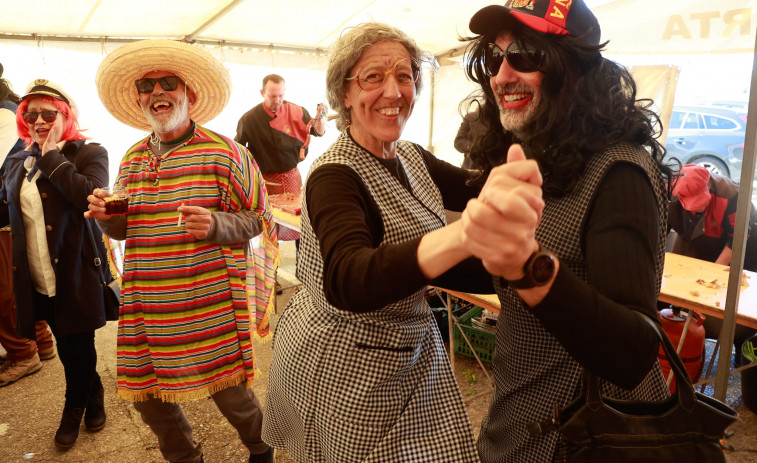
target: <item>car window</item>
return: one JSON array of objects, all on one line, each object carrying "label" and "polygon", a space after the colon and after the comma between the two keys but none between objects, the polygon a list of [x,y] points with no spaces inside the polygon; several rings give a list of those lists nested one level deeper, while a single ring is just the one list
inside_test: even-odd
[{"label": "car window", "polygon": [[732,120],[712,115],[703,114],[703,118],[705,123],[706,128],[710,130],[727,130],[734,129],[738,127],[736,123]]},{"label": "car window", "polygon": [[669,126],[672,129],[677,129],[681,128],[684,117],[686,113],[679,111],[673,111],[671,116],[671,120]]},{"label": "car window", "polygon": [[696,113],[687,113],[684,118],[682,128],[687,129],[698,129],[699,127],[698,121]]}]

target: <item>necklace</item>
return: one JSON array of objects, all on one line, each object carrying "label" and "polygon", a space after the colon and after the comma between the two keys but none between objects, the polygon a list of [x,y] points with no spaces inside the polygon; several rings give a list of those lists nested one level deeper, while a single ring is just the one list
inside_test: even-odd
[{"label": "necklace", "polygon": [[151,147],[149,153],[149,159],[147,167],[147,172],[148,180],[152,185],[157,186],[159,183],[159,176],[162,163],[162,160],[166,159],[172,152],[188,144],[188,140],[173,147],[164,153],[155,152]]},{"label": "necklace", "polygon": [[150,136],[150,144],[154,146],[157,146],[158,151],[160,151],[160,143],[161,143],[160,139],[155,132],[152,132]]},{"label": "necklace", "polygon": [[159,181],[159,176],[162,160],[166,158],[174,151],[188,144],[194,133],[196,125],[192,122],[189,129],[182,136],[175,140],[166,142],[162,144],[160,139],[155,132],[151,133],[148,145],[150,150],[147,171],[148,181],[157,187]]}]

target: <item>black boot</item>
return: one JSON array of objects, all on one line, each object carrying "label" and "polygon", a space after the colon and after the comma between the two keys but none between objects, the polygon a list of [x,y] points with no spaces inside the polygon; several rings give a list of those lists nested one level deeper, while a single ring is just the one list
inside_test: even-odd
[{"label": "black boot", "polygon": [[261,454],[250,454],[249,463],[273,463],[274,451],[273,447],[269,447],[268,450]]},{"label": "black boot", "polygon": [[99,376],[96,376],[93,383],[86,405],[86,409],[84,417],[84,421],[87,431],[93,433],[102,430],[106,421],[106,414],[104,408],[104,389]]},{"label": "black boot", "polygon": [[64,409],[60,424],[55,436],[55,445],[59,448],[65,450],[71,448],[75,443],[78,437],[81,421],[84,413],[84,409],[80,407],[66,407]]}]

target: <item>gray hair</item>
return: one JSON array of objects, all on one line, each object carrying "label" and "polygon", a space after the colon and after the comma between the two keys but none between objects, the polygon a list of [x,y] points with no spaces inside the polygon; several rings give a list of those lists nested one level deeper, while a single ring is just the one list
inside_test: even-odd
[{"label": "gray hair", "polygon": [[[341,132],[348,127],[350,122],[350,113],[344,102],[349,84],[346,80],[350,71],[361,57],[363,52],[377,42],[388,41],[398,42],[406,48],[411,57],[415,59],[420,65],[424,62],[433,63],[433,57],[422,51],[413,39],[399,29],[382,23],[371,22],[362,24],[346,30],[336,41],[331,48],[326,76],[326,95],[330,106],[337,114],[337,127]],[[422,74],[415,86],[417,95],[422,90]]]}]

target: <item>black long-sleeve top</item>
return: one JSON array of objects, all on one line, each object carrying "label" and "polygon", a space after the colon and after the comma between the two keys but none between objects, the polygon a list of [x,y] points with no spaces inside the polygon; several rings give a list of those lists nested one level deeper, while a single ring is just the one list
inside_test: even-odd
[{"label": "black long-sleeve top", "polygon": [[610,169],[596,191],[594,201],[587,214],[583,242],[590,284],[586,283],[562,265],[551,289],[542,302],[531,309],[541,322],[561,343],[577,362],[599,376],[624,388],[633,388],[645,377],[656,360],[659,347],[656,334],[634,311],[640,312],[653,319],[657,318],[656,254],[659,237],[659,214],[654,193],[644,172],[639,167],[626,163],[618,163]]},{"label": "black long-sleeve top", "polygon": [[[476,258],[467,259],[432,282],[425,277],[418,266],[417,250],[421,237],[399,244],[382,244],[383,225],[378,208],[360,177],[351,169],[343,165],[329,164],[315,169],[308,177],[305,196],[311,224],[319,242],[324,264],[324,291],[330,303],[343,310],[360,311],[375,310],[411,294],[421,287],[430,284],[476,293],[493,293],[491,277]],[[440,191],[445,209],[462,212],[468,200],[478,194],[479,189],[465,184],[470,173],[436,158],[430,153],[423,150],[423,157],[430,174]],[[394,158],[385,163],[391,173],[397,178],[398,159]]]}]

